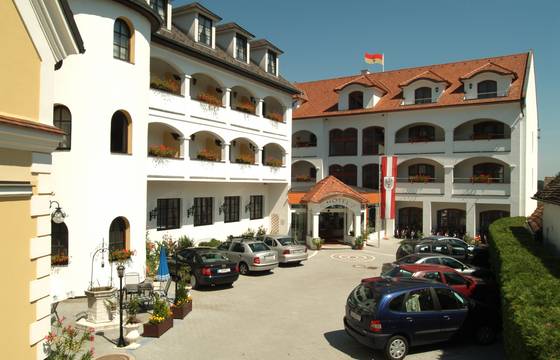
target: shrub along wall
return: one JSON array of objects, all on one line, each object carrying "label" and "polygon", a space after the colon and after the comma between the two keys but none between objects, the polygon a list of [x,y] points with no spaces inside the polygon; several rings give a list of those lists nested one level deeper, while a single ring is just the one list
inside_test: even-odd
[{"label": "shrub along wall", "polygon": [[526,219],[522,216],[513,218],[503,218],[493,223],[490,227],[490,242],[491,260],[501,287],[503,320],[503,335],[505,348],[508,359],[519,360],[560,360],[560,258],[548,251],[540,244],[535,242],[525,226]]}]

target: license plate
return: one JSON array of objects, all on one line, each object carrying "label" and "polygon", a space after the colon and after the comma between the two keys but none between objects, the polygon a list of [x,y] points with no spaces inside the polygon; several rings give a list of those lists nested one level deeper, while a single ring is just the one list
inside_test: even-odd
[{"label": "license plate", "polygon": [[297,250],[292,251],[295,253],[301,253],[305,250],[299,249]]},{"label": "license plate", "polygon": [[273,255],[268,255],[263,257],[266,259],[273,259],[276,257]]},{"label": "license plate", "polygon": [[358,321],[361,321],[361,316],[358,314],[352,311],[350,311],[350,316],[354,319]]},{"label": "license plate", "polygon": [[232,270],[228,268],[223,268],[225,269],[218,269],[217,272],[220,273],[228,273]]}]

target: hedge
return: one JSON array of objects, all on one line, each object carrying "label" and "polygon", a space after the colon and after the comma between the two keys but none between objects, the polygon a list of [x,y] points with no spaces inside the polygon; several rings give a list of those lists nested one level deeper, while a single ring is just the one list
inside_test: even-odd
[{"label": "hedge", "polygon": [[500,218],[490,226],[490,258],[501,288],[501,301],[503,321],[503,335],[505,351],[509,360],[560,360],[560,257],[549,251],[540,244],[534,241],[526,226],[526,217]]}]

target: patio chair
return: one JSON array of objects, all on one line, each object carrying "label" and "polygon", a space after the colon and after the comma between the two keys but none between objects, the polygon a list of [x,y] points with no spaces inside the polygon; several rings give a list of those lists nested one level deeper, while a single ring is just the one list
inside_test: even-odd
[{"label": "patio chair", "polygon": [[125,282],[125,285],[126,297],[132,296],[134,294],[139,295],[140,276],[138,272],[129,272],[127,273],[126,273],[124,278]]}]

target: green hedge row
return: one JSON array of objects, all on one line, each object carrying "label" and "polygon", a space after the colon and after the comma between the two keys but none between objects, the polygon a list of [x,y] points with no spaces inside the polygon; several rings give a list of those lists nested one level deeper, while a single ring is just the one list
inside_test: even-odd
[{"label": "green hedge row", "polygon": [[535,242],[525,226],[526,218],[520,217],[497,219],[490,227],[490,251],[491,261],[501,287],[503,320],[503,334],[505,351],[509,360],[560,360],[560,258],[544,248],[541,244]]}]

